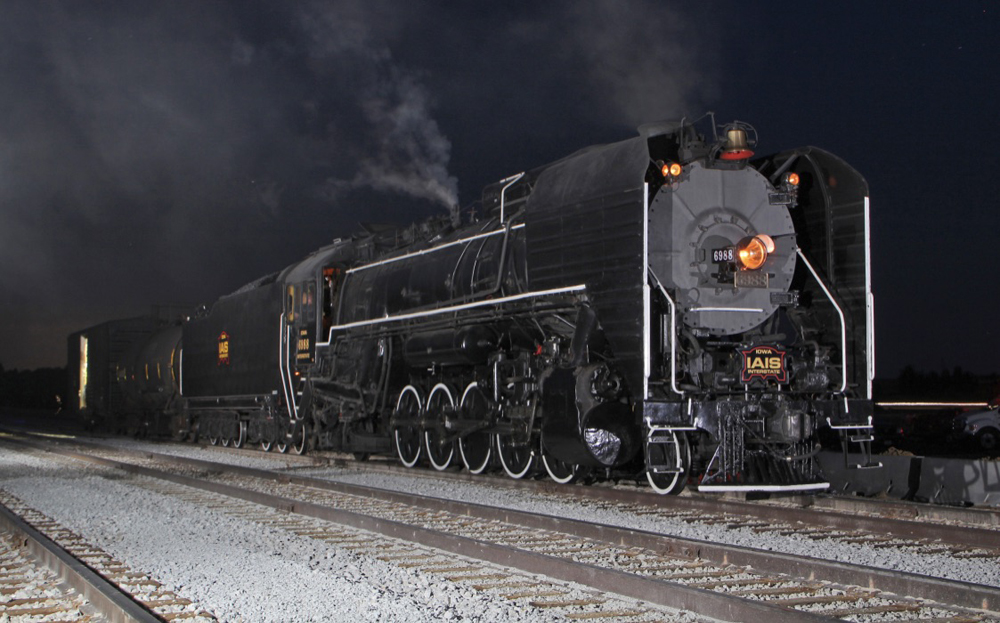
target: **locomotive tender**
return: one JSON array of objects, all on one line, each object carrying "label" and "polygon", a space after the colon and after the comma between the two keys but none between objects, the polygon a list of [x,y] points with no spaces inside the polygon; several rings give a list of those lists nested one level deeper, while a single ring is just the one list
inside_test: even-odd
[{"label": "locomotive tender", "polygon": [[826,488],[814,459],[822,426],[839,433],[845,449],[855,443],[870,467],[873,359],[867,183],[854,169],[825,151],[809,146],[756,159],[754,129],[738,121],[720,128],[711,115],[701,121],[645,125],[634,139],[587,148],[553,163],[485,187],[480,209],[463,223],[457,212],[402,229],[366,228],[362,234],[335,241],[301,261],[222,298],[159,344],[173,344],[169,412],[176,433],[239,446],[247,442],[304,452],[311,447],[351,452],[361,459],[373,453],[394,453],[408,467],[425,459],[438,470],[460,462],[473,474],[497,466],[516,479],[543,468],[555,481],[570,482],[588,473],[642,476],[660,493],[676,493],[690,482],[702,490],[806,491]]}]

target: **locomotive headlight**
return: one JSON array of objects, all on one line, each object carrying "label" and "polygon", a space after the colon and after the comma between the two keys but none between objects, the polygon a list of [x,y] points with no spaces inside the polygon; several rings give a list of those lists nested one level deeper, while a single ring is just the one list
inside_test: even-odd
[{"label": "locomotive headlight", "polygon": [[743,239],[737,246],[737,256],[742,267],[747,270],[757,270],[764,264],[769,254],[774,252],[775,247],[773,239],[769,235],[760,234],[755,236]]},{"label": "locomotive headlight", "polygon": [[784,181],[787,186],[793,187],[797,187],[800,182],[800,177],[797,173],[793,172],[788,172],[784,177]]}]

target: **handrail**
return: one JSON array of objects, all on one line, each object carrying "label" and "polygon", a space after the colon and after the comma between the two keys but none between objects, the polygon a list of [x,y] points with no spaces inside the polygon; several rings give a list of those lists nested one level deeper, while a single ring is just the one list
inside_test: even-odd
[{"label": "handrail", "polygon": [[845,317],[843,312],[822,280],[800,248],[796,248],[796,253],[802,260],[836,310],[840,319],[841,327],[842,380],[841,386],[838,392],[844,394],[847,384],[847,373],[846,322]]},{"label": "handrail", "polygon": [[867,339],[866,346],[867,350],[868,380],[867,384],[868,398],[872,398],[872,385],[875,375],[876,360],[875,353],[874,297],[871,285],[871,243],[870,220],[870,199],[866,195],[864,203],[865,235],[866,295],[866,335]]},{"label": "handrail", "polygon": [[685,393],[678,388],[676,380],[676,315],[675,311],[676,307],[673,300],[666,291],[659,279],[650,265],[648,271],[656,286],[668,303],[670,315],[670,343],[671,353],[670,357],[671,379],[671,388],[673,392],[680,395]]},{"label": "handrail", "polygon": [[502,225],[505,221],[505,193],[507,189],[521,179],[526,174],[523,172],[516,175],[501,180],[500,183],[508,182],[501,188],[500,199],[500,222]]},{"label": "handrail", "polygon": [[279,373],[282,383],[282,387],[285,397],[286,405],[290,418],[297,419],[297,407],[294,402],[294,388],[292,384],[290,370],[286,359],[283,366],[283,344],[287,345],[285,318],[285,314],[281,313],[279,317],[279,332],[278,357]]}]

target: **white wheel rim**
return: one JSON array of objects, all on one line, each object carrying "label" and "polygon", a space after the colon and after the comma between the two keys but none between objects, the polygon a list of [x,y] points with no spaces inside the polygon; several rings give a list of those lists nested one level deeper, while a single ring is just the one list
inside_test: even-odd
[{"label": "white wheel rim", "polygon": [[394,430],[394,434],[397,450],[397,455],[403,465],[408,468],[414,467],[419,460],[422,450],[422,446],[418,446],[417,451],[411,461],[407,461],[403,456],[400,447],[399,429],[398,428]]},{"label": "white wheel rim", "polygon": [[261,447],[264,452],[270,452],[272,447],[272,442],[270,441],[262,441],[261,443]]},{"label": "white wheel rim", "polygon": [[247,426],[246,422],[239,422],[239,435],[233,444],[235,448],[242,448],[245,443],[246,438]]},{"label": "white wheel rim", "polygon": [[307,444],[307,437],[308,433],[306,425],[302,423],[301,428],[300,443],[296,445],[293,443],[292,449],[296,455],[301,455],[305,453]]},{"label": "white wheel rim", "polygon": [[454,453],[454,448],[452,447],[443,463],[439,464],[435,459],[435,455],[431,450],[431,445],[437,442],[431,440],[430,435],[430,431],[424,431],[424,443],[427,450],[428,458],[432,466],[438,471],[442,471],[448,468],[451,464]]},{"label": "white wheel rim", "polygon": [[[459,451],[462,461],[468,471],[473,474],[480,474],[484,472],[488,466],[492,455],[492,439],[489,439],[487,445],[487,451],[484,459],[481,465],[472,466],[465,453],[466,438],[460,438],[458,443]],[[478,382],[473,382],[468,385],[464,391],[461,399],[460,408],[464,408],[466,404],[467,398],[473,389],[478,390]]]},{"label": "white wheel rim", "polygon": [[500,451],[499,447],[500,441],[500,437],[496,435],[496,439],[498,454],[500,461],[505,472],[513,479],[520,479],[530,472],[534,462],[533,449],[532,452],[532,457],[526,462],[525,466],[521,471],[517,472],[514,471],[509,467],[504,459],[504,453]]},{"label": "white wheel rim", "polygon": [[459,451],[464,465],[469,472],[477,475],[482,473],[487,469],[492,453],[492,444],[490,444],[482,464],[477,466],[470,465],[470,463],[466,456],[465,449],[464,450],[465,443],[463,439],[459,439]]},{"label": "white wheel rim", "polygon": [[577,466],[575,466],[570,471],[569,475],[564,477],[560,477],[555,474],[550,466],[548,458],[543,450],[541,456],[544,467],[549,477],[558,484],[565,484],[571,482],[576,475]]},{"label": "white wheel rim", "polygon": [[[404,457],[400,449],[399,427],[394,430],[394,438],[398,457],[403,465],[409,468],[415,466],[419,459],[422,452],[422,444],[418,444],[417,451],[411,461],[407,461]],[[419,392],[413,385],[408,385],[401,391],[397,403],[396,410],[398,413],[404,397],[407,393],[412,393],[417,402],[418,413],[423,410],[423,406]]]},{"label": "white wheel rim", "polygon": [[[654,474],[647,469],[647,479],[652,489],[659,494],[668,494],[676,489],[680,478],[686,477],[686,474],[678,471],[670,481],[668,487],[660,487],[655,481]],[[674,447],[677,449],[676,454],[675,468],[682,469],[683,458],[679,440],[676,432],[671,432],[674,442]]]},{"label": "white wheel rim", "polygon": [[[435,454],[431,450],[431,444],[436,442],[432,441],[430,437],[430,431],[424,431],[424,442],[427,452],[429,461],[434,468],[439,471],[443,471],[449,467],[452,461],[454,454],[454,447],[452,446],[445,460],[439,464],[435,459]],[[446,397],[448,402],[448,406],[454,409],[454,398],[449,388],[444,383],[439,383],[433,387],[427,399],[426,408],[429,409],[436,394],[443,392]]]},{"label": "white wheel rim", "polygon": [[661,487],[655,482],[653,474],[647,471],[647,479],[652,489],[660,494],[667,494],[671,492],[675,489],[681,475],[680,473],[674,474],[674,478],[670,482],[669,486],[665,487]]}]

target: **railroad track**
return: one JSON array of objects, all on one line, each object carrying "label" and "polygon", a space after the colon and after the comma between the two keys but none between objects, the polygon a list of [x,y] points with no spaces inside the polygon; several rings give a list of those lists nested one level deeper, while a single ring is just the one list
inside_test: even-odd
[{"label": "railroad track", "polygon": [[[407,564],[421,564],[406,549],[412,543],[494,565],[586,585],[605,595],[615,593],[644,601],[640,609],[664,606],[726,620],[825,620],[841,618],[856,620],[884,616],[956,622],[963,621],[1000,620],[1000,589],[819,560],[677,538],[602,525],[315,480],[290,474],[228,466],[197,460],[142,453],[142,460],[121,461],[64,451],[71,456],[280,510],[290,517],[310,517],[376,533],[408,543],[398,552],[383,544],[357,543]],[[488,576],[506,572],[479,572],[479,562],[463,568],[426,553],[431,560],[427,568],[469,577],[478,586],[489,587]],[[578,608],[605,596],[563,600],[563,607]],[[625,611],[614,610],[622,619]]]},{"label": "railroad track", "polygon": [[586,507],[616,510],[646,517],[681,521],[690,524],[721,526],[732,530],[747,529],[755,532],[803,536],[815,541],[835,541],[866,544],[876,548],[896,549],[921,554],[945,554],[957,558],[1000,559],[1000,510],[952,507],[900,501],[832,496],[791,496],[769,500],[750,501],[703,495],[664,496],[649,492],[646,488],[626,485],[564,486],[545,480],[514,480],[504,477],[425,469],[408,469],[391,462],[358,463],[331,453],[304,456],[272,455],[251,449],[236,450],[242,456],[274,460],[290,469],[333,466],[366,472],[373,471],[447,482],[464,482],[531,493],[558,501],[570,500]]},{"label": "railroad track", "polygon": [[6,621],[60,621],[153,623],[167,621],[207,623],[217,619],[188,600],[178,596],[147,575],[134,570],[4,491],[0,492],[0,619]]},{"label": "railroad track", "polygon": [[[129,480],[131,485],[137,486],[273,529],[283,530],[298,536],[317,540],[335,547],[466,586],[473,590],[486,593],[536,609],[556,619],[573,620],[618,620],[640,623],[681,620],[687,623],[695,623],[699,618],[675,613],[652,604],[643,604],[563,581],[556,581],[472,557],[456,556],[452,552],[413,542],[406,538],[397,538],[320,519],[186,485],[146,476],[138,476]],[[63,460],[70,469],[76,461],[56,455],[55,460]]]}]

